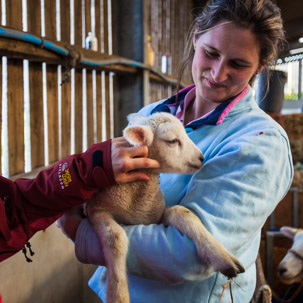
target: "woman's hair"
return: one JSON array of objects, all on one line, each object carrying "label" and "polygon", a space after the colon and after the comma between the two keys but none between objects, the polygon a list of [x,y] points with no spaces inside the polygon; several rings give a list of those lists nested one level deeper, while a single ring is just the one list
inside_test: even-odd
[{"label": "woman's hair", "polygon": [[[279,52],[285,42],[285,38],[282,20],[280,10],[271,0],[209,0],[200,15],[196,17],[190,29],[185,52],[185,56],[181,64],[179,74],[179,80],[181,80],[183,72],[187,66],[192,64],[194,55],[193,40],[193,35],[196,34],[198,38],[206,31],[212,28],[221,21],[232,22],[238,26],[250,29],[255,35],[260,44],[259,63],[260,66],[268,67],[270,65],[274,65],[278,58]],[[254,80],[255,76],[250,81],[250,85]]]}]

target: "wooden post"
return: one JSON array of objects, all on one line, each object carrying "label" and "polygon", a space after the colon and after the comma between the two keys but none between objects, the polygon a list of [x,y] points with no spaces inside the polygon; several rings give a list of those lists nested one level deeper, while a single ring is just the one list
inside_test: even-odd
[{"label": "wooden post", "polygon": [[[143,1],[139,0],[129,1],[125,1],[113,0],[113,23],[115,26],[113,30],[114,46],[114,53],[121,56],[141,62],[144,62],[144,52],[143,43],[144,33],[143,29],[144,19],[144,8]],[[120,136],[127,123],[126,118],[127,114],[138,111],[143,105],[143,101],[144,97],[143,92],[143,72],[139,72],[135,75],[128,75],[127,77],[123,75],[117,75],[116,79],[115,102],[115,136]]]}]

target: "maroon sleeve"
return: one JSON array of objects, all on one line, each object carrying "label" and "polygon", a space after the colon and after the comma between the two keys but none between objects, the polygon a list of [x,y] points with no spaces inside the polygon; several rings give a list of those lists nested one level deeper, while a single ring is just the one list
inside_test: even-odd
[{"label": "maroon sleeve", "polygon": [[81,204],[89,200],[98,188],[103,188],[116,184],[113,173],[111,161],[111,140],[102,143],[98,143],[91,146],[85,153],[69,156],[56,163],[55,165],[40,172],[36,178],[32,179],[18,179],[13,182],[0,176],[0,262],[8,257],[22,248],[25,243],[34,233],[47,227],[51,224],[66,211],[73,206]]}]

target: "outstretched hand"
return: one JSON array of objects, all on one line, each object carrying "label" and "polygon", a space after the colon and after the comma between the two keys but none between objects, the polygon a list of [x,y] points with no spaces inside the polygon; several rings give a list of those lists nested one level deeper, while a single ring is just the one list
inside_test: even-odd
[{"label": "outstretched hand", "polygon": [[115,179],[118,184],[141,180],[145,181],[149,181],[149,177],[145,174],[141,172],[136,171],[137,169],[148,168],[159,168],[160,166],[159,162],[153,159],[147,158],[148,154],[148,149],[146,145],[135,147],[132,146],[122,137],[112,139],[112,166],[114,174]]}]

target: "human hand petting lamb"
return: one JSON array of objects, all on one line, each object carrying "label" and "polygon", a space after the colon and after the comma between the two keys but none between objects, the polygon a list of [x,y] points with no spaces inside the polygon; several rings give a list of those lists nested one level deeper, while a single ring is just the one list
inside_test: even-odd
[{"label": "human hand petting lamb", "polygon": [[203,264],[207,263],[213,266],[214,270],[220,272],[231,279],[245,270],[237,259],[222,246],[206,229],[199,218],[187,208],[177,205],[166,209],[163,196],[159,186],[159,173],[172,173],[193,174],[203,166],[203,154],[188,137],[181,122],[171,114],[165,113],[156,113],[148,117],[138,114],[131,114],[128,118],[131,125],[124,129],[123,135],[130,144],[135,146],[147,144],[150,158],[155,159],[161,164],[159,169],[145,169],[144,173],[149,176],[150,182],[135,182],[123,184],[100,190],[93,197],[85,206],[85,212],[100,240],[102,245],[107,269],[107,303],[129,303],[129,295],[127,277],[126,260],[128,249],[128,239],[124,230],[119,224],[131,225],[144,224],[157,224],[161,223],[174,226],[183,233],[192,238],[196,245],[199,258]]},{"label": "human hand petting lamb", "polygon": [[284,257],[281,261],[278,267],[278,275],[281,281],[286,284],[291,284],[299,282],[302,280],[303,270],[303,229],[294,228],[286,226],[283,226],[280,230],[284,235],[293,240],[292,246]]},{"label": "human hand petting lamb", "polygon": [[146,145],[142,145],[137,147],[132,147],[124,137],[113,138],[111,148],[112,156],[112,164],[113,172],[116,183],[120,184],[125,183],[142,180],[143,181],[149,181],[148,176],[142,172],[137,170],[138,167],[143,168],[155,168],[159,167],[159,163],[155,160],[148,158],[148,149]]}]

